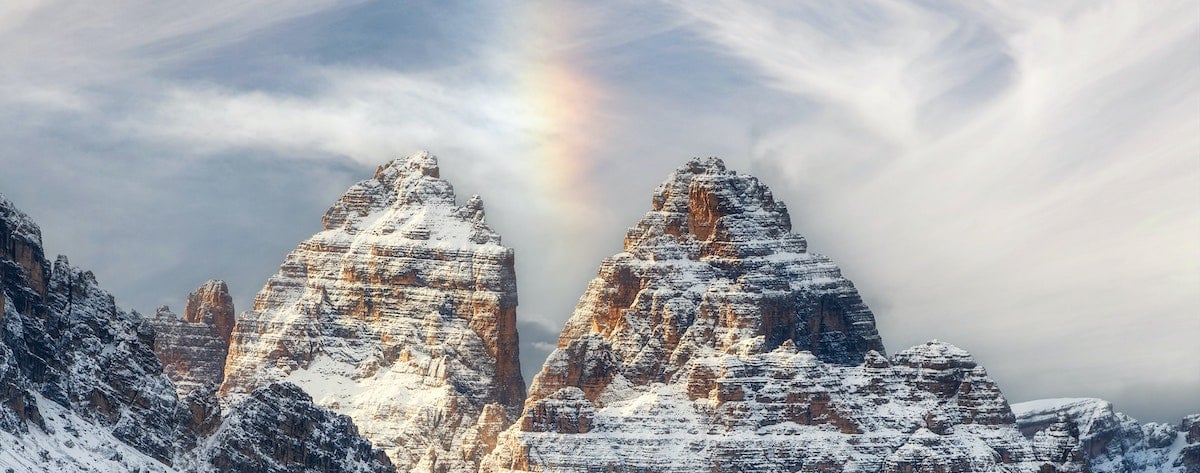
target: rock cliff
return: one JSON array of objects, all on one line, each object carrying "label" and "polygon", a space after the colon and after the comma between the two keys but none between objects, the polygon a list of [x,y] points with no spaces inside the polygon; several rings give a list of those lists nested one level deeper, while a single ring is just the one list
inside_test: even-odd
[{"label": "rock cliff", "polygon": [[680,168],[655,190],[651,210],[626,234],[624,251],[604,261],[563,331],[557,347],[535,379],[521,419],[499,437],[497,449],[484,463],[484,471],[737,471],[956,472],[1034,468],[1032,449],[1015,427],[1013,415],[997,386],[964,350],[936,341],[886,357],[871,314],[850,282],[828,258],[808,252],[803,237],[792,233],[788,211],[757,178],[726,170],[720,159],[694,160]]},{"label": "rock cliff", "polygon": [[51,265],[45,258],[38,226],[0,195],[0,290],[4,313],[0,321],[0,428],[13,438],[6,445],[34,447],[34,439],[57,439],[62,442],[71,442],[77,453],[53,443],[52,448],[36,445],[37,455],[46,459],[47,468],[53,468],[50,459],[61,458],[67,465],[108,449],[117,454],[118,460],[105,459],[109,466],[161,468],[148,458],[168,465],[175,452],[177,401],[172,383],[168,380],[152,350],[154,330],[139,314],[118,309],[112,296],[100,288],[91,272],[74,268],[62,255]]},{"label": "rock cliff", "polygon": [[257,295],[252,310],[241,314],[234,328],[222,392],[233,403],[257,387],[275,381],[289,381],[307,391],[317,403],[352,417],[363,435],[385,450],[401,471],[474,471],[479,458],[491,448],[496,434],[517,415],[525,395],[518,362],[515,316],[517,297],[512,250],[501,245],[499,236],[486,225],[482,201],[476,196],[459,205],[450,184],[440,178],[436,157],[421,153],[382,165],[371,179],[355,184],[324,214],[324,230],[298,245]]},{"label": "rock cliff", "polygon": [[1200,437],[1191,431],[1200,431],[1196,425],[1199,415],[1185,417],[1179,427],[1160,423],[1141,424],[1129,416],[1115,411],[1112,404],[1101,399],[1085,398],[1065,398],[1032,401],[1013,405],[1019,427],[1031,440],[1038,460],[1049,469],[1066,472],[1112,473],[1142,473],[1159,472],[1200,473]]},{"label": "rock cliff", "polygon": [[155,329],[154,353],[163,365],[165,374],[174,382],[181,398],[207,383],[220,384],[224,377],[224,370],[230,338],[236,314],[225,282],[213,280],[207,282],[188,296],[183,317],[176,315],[166,306],[160,307],[149,320]]}]

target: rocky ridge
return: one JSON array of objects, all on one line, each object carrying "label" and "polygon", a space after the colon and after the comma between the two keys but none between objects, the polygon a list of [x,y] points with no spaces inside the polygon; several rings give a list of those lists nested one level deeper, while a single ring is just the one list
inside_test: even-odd
[{"label": "rocky ridge", "polygon": [[1111,403],[1100,399],[1086,398],[1065,398],[1040,400],[1012,405],[1019,428],[1030,438],[1038,461],[1062,472],[1119,473],[1139,473],[1162,472],[1196,473],[1200,471],[1200,415],[1185,416],[1179,427],[1160,423],[1141,424],[1133,418],[1116,411]]},{"label": "rocky ridge", "polygon": [[[369,442],[358,437],[349,421],[314,405],[307,396],[277,395],[273,384],[251,397],[303,414],[304,420],[280,425],[276,417],[256,416],[260,406],[249,402],[233,406],[225,422],[211,382],[180,398],[153,351],[156,335],[153,325],[137,313],[120,310],[112,296],[100,288],[92,273],[75,268],[61,255],[52,265],[45,259],[38,225],[0,195],[0,375],[0,471],[84,472],[95,471],[165,472],[180,471],[215,471],[223,468],[222,456],[246,438],[228,433],[254,426],[257,446],[281,446],[307,454],[275,456],[276,450],[258,449],[238,457],[272,472],[374,472],[394,470],[380,451],[372,451]],[[188,317],[204,322],[214,318],[212,298],[201,297],[188,305]],[[221,295],[220,286],[209,285],[197,294]]]},{"label": "rocky ridge", "polygon": [[152,349],[154,331],[139,314],[118,309],[112,296],[100,288],[93,274],[71,266],[65,256],[58,256],[52,266],[44,256],[39,227],[7,200],[0,196],[0,281],[4,307],[0,328],[0,406],[0,429],[20,437],[32,427],[43,430],[50,428],[42,409],[52,410],[94,424],[96,430],[156,460],[169,463],[174,451],[173,440],[178,431],[174,419],[178,403],[171,382],[165,377]]},{"label": "rocky ridge", "polygon": [[255,391],[238,403],[202,447],[193,454],[202,460],[194,471],[290,472],[299,470],[296,465],[303,465],[304,471],[325,472],[338,471],[372,473],[388,473],[397,471],[384,453],[359,436],[357,429],[349,418],[315,406],[311,397],[298,387],[289,383],[272,383]]},{"label": "rocky ridge", "polygon": [[165,374],[174,382],[180,398],[186,396],[191,392],[207,384],[219,385],[224,377],[224,370],[230,338],[235,318],[234,304],[224,281],[210,280],[188,296],[183,318],[173,313],[168,306],[161,306],[149,320],[155,329],[154,353],[163,365]]},{"label": "rocky ridge", "polygon": [[255,387],[277,380],[299,385],[319,404],[351,417],[365,437],[384,449],[402,471],[474,471],[480,457],[490,449],[495,434],[516,417],[525,395],[518,362],[515,317],[517,298],[512,249],[500,245],[500,237],[486,225],[482,201],[475,195],[460,206],[449,183],[440,178],[436,158],[425,152],[383,164],[371,179],[355,184],[324,214],[324,230],[298,245],[256,297],[253,310],[241,314],[234,328],[222,393],[234,403]]}]

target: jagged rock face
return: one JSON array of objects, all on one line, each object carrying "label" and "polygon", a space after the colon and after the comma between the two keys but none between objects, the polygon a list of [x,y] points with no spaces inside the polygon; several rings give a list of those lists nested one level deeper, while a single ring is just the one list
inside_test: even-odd
[{"label": "jagged rock face", "polygon": [[1181,424],[1183,431],[1171,425],[1158,423],[1139,424],[1136,420],[1114,410],[1112,404],[1101,399],[1083,398],[1065,398],[1033,401],[1012,405],[1019,427],[1023,433],[1031,438],[1038,461],[1042,463],[1044,471],[1107,473],[1164,472],[1197,472],[1198,463],[1188,461],[1188,448],[1196,444],[1187,440],[1188,417]]},{"label": "jagged rock face", "polygon": [[832,364],[858,364],[869,350],[884,350],[872,316],[852,285],[829,259],[807,252],[804,238],[791,232],[790,219],[785,207],[756,178],[726,170],[719,159],[695,160],[677,170],[655,192],[652,209],[626,234],[625,251],[605,260],[560,337],[559,346],[533,384],[532,399],[539,399],[573,385],[594,401],[616,374],[637,385],[672,381],[693,357],[745,351],[764,354],[787,342]]},{"label": "jagged rock face", "polygon": [[324,230],[299,245],[256,297],[253,310],[242,314],[234,327],[222,392],[233,402],[263,383],[280,380],[295,383],[312,395],[317,403],[352,417],[364,436],[386,451],[401,471],[474,471],[478,460],[494,443],[497,432],[517,415],[525,394],[518,361],[515,315],[517,299],[512,250],[500,245],[500,237],[485,224],[482,201],[476,196],[459,206],[449,183],[440,179],[436,158],[424,153],[381,165],[373,178],[356,184],[329,209],[324,218]]},{"label": "jagged rock face", "polygon": [[1014,426],[1008,405],[986,373],[961,349],[939,342],[931,342],[888,357],[869,351],[862,365],[850,366],[828,363],[787,343],[768,353],[733,353],[693,358],[682,375],[669,383],[639,388],[617,373],[600,397],[590,401],[579,387],[565,388],[548,397],[530,402],[518,424],[501,435],[496,451],[485,462],[484,471],[566,471],[765,472],[770,471],[885,472],[937,471],[960,472],[1011,470],[1033,471],[1033,450]]},{"label": "jagged rock face", "polygon": [[385,454],[360,437],[353,423],[349,418],[314,405],[311,398],[300,387],[287,383],[268,385],[257,390],[232,407],[230,413],[198,454],[202,461],[193,468],[199,471],[248,471],[270,473],[310,472],[315,473],[391,473],[396,471]]},{"label": "jagged rock face", "polygon": [[[116,306],[113,297],[99,287],[92,273],[74,268],[60,255],[52,267],[44,258],[38,226],[0,196],[0,269],[4,308],[0,326],[0,412],[0,428],[13,435],[46,435],[54,430],[42,413],[51,410],[61,413],[55,423],[66,417],[78,418],[96,425],[88,427],[94,436],[108,436],[162,462],[169,462],[175,451],[177,401],[172,383],[165,377],[152,349],[154,331],[140,315],[123,311]],[[32,425],[42,433],[29,431]]]},{"label": "jagged rock face", "polygon": [[990,471],[1001,467],[1032,468],[1032,449],[1013,425],[1013,415],[998,388],[965,351],[937,341],[885,358],[871,312],[831,260],[808,252],[803,238],[792,233],[787,211],[757,179],[726,170],[718,159],[684,165],[656,190],[651,211],[626,234],[625,251],[604,261],[535,382],[521,418],[499,438],[497,448],[484,464],[486,471],[848,471]]},{"label": "jagged rock face", "polygon": [[206,383],[220,384],[223,379],[229,341],[235,319],[232,299],[224,282],[213,280],[207,282],[188,296],[185,312],[182,318],[170,311],[169,307],[160,307],[149,321],[155,328],[154,352],[163,365],[165,374],[174,382],[180,397],[184,397]]},{"label": "jagged rock face", "polygon": [[1181,467],[1188,473],[1200,473],[1200,414],[1192,414],[1185,416],[1181,422],[1180,430],[1185,436],[1186,445],[1181,449],[1179,458],[1172,462],[1172,466]]}]

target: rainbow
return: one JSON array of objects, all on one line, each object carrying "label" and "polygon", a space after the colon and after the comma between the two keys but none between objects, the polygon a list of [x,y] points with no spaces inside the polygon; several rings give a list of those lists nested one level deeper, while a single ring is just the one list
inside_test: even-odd
[{"label": "rainbow", "polygon": [[559,204],[571,205],[590,200],[593,189],[588,174],[593,170],[595,154],[604,138],[597,114],[602,91],[578,64],[582,62],[563,44],[570,44],[572,25],[578,25],[570,15],[574,10],[553,2],[534,2],[525,6],[530,24],[522,33],[521,49],[527,66],[519,79],[521,95],[526,106],[526,126],[539,170],[537,181],[541,191],[566,199]]}]

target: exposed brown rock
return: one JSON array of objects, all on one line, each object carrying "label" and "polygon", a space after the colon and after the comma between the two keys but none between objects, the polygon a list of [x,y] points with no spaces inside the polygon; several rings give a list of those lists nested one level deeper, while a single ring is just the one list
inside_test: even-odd
[{"label": "exposed brown rock", "polygon": [[235,321],[236,312],[226,282],[219,280],[210,280],[189,295],[187,299],[183,319],[191,323],[202,323],[213,326],[220,337],[228,344]]},{"label": "exposed brown rock", "polygon": [[212,280],[205,283],[188,296],[183,319],[175,314],[166,306],[160,307],[149,320],[155,329],[154,352],[163,365],[163,370],[174,383],[180,396],[184,397],[205,384],[219,385],[224,377],[224,369],[229,348],[229,341],[234,319],[234,306],[224,281]]},{"label": "exposed brown rock", "polygon": [[[289,381],[308,391],[318,404],[351,416],[364,436],[387,452],[402,471],[474,471],[479,458],[495,444],[496,421],[516,419],[526,395],[518,360],[516,321],[517,297],[513,250],[500,244],[500,237],[485,222],[483,201],[476,196],[459,205],[450,184],[440,178],[436,158],[423,153],[382,165],[372,178],[352,186],[323,216],[324,230],[298,245],[255,298],[253,310],[241,314],[234,326],[222,393],[233,403],[259,386],[274,381]],[[505,415],[495,416],[497,406]]]},{"label": "exposed brown rock", "polygon": [[982,368],[963,350],[935,341],[886,358],[872,315],[853,286],[828,258],[808,252],[804,238],[792,233],[788,211],[758,179],[728,171],[718,159],[690,161],[655,190],[651,210],[626,234],[624,251],[605,260],[563,330],[557,347],[536,377],[521,418],[498,438],[496,450],[484,463],[484,471],[574,471],[743,472],[794,471],[901,472],[934,471],[943,473],[1032,469],[1033,452],[1013,424],[1008,404]]}]

